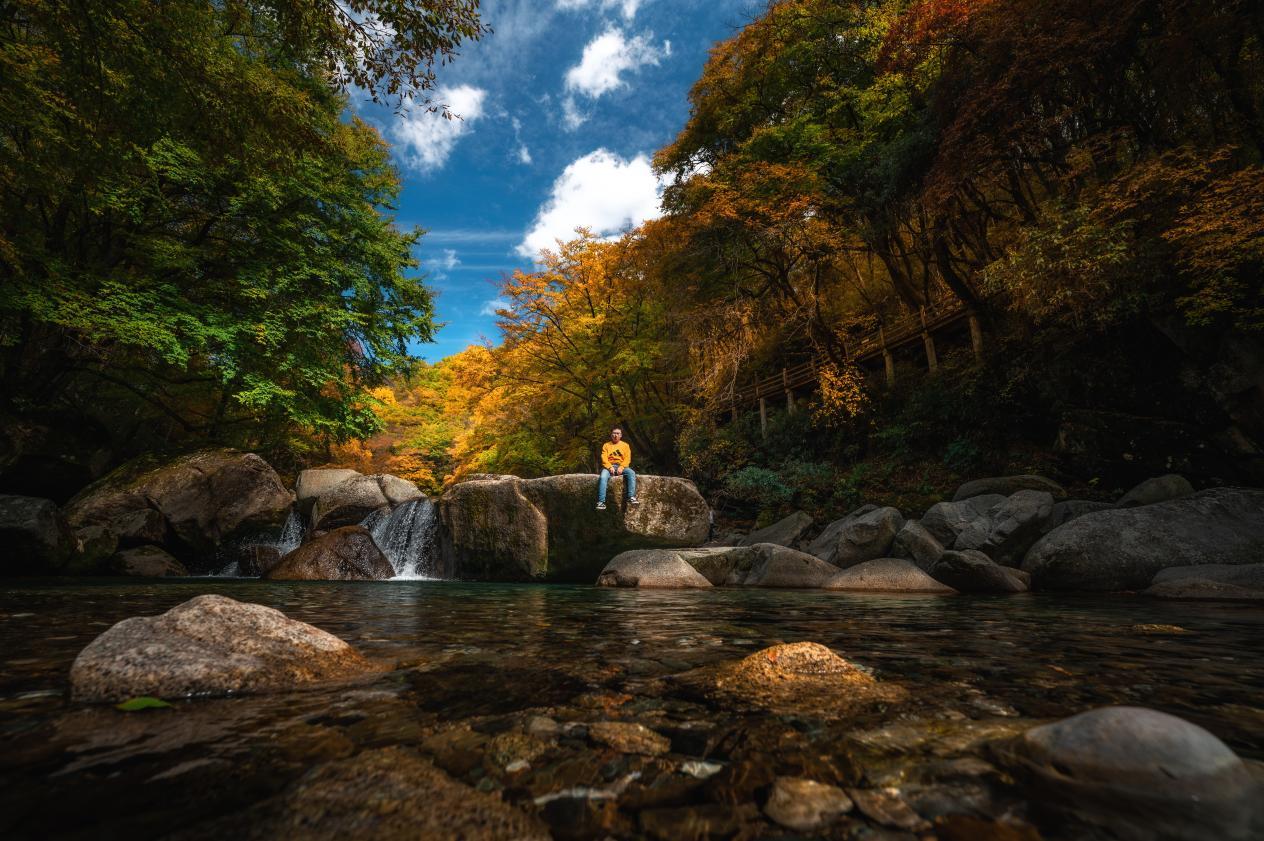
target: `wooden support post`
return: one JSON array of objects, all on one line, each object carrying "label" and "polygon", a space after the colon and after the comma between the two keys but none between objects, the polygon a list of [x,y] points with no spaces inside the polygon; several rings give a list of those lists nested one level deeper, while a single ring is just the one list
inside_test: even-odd
[{"label": "wooden support post", "polygon": [[789,386],[787,369],[783,367],[782,374],[782,382],[787,404],[787,412],[793,414],[795,410],[795,405],[792,391]]},{"label": "wooden support post", "polygon": [[976,359],[981,359],[983,350],[983,338],[981,324],[977,314],[972,308],[967,313],[972,349]]},{"label": "wooden support post", "polygon": [[927,359],[928,369],[931,372],[936,372],[938,365],[936,351],[933,338],[927,328],[926,312],[924,307],[919,310],[922,328],[922,338]]},{"label": "wooden support post", "polygon": [[761,396],[759,398],[760,428],[761,428],[761,436],[765,441],[767,438],[767,401],[765,397]]},{"label": "wooden support post", "polygon": [[885,339],[885,333],[883,328],[880,324],[879,329],[879,339],[884,363],[886,382],[889,387],[893,386],[895,381],[895,369],[893,356],[888,349]]}]

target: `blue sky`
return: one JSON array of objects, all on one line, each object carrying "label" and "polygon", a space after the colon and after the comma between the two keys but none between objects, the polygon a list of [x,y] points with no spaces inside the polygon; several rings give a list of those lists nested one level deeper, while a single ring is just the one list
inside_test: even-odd
[{"label": "blue sky", "polygon": [[660,187],[648,164],[653,152],[673,139],[688,117],[687,95],[715,41],[730,37],[763,6],[744,0],[484,0],[481,12],[495,32],[464,50],[454,63],[440,69],[437,97],[464,119],[452,122],[418,107],[400,115],[362,102],[353,106],[391,142],[404,185],[397,216],[403,226],[419,225],[428,230],[417,254],[437,299],[438,320],[446,323],[432,344],[418,344],[413,352],[432,362],[487,339],[499,341],[493,313],[499,279],[516,268],[530,269],[534,255],[581,224],[607,236],[657,214]]}]

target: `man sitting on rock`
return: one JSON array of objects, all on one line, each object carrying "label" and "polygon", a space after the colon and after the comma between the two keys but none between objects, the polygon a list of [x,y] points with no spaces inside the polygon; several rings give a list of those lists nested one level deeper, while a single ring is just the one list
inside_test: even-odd
[{"label": "man sitting on rock", "polygon": [[625,477],[625,484],[629,504],[636,505],[639,501],[636,496],[635,474],[631,467],[631,450],[629,445],[622,441],[622,430],[616,427],[611,430],[611,440],[603,444],[601,455],[602,470],[600,476],[597,510],[606,510],[605,499],[609,480],[612,475]]}]

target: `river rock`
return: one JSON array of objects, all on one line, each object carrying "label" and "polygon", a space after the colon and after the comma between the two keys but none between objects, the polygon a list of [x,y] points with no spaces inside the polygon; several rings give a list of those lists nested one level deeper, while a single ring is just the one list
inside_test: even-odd
[{"label": "river rock", "polygon": [[845,814],[853,808],[853,802],[841,788],[801,777],[777,777],[762,811],[771,819],[782,826],[798,832],[809,832],[827,825],[840,815]]},{"label": "river rock", "polygon": [[908,560],[892,558],[882,558],[873,560],[842,570],[824,585],[827,589],[867,591],[902,592],[916,592],[950,594],[956,592],[951,588],[937,581]]},{"label": "river rock", "polygon": [[77,495],[67,506],[66,515],[75,531],[91,525],[99,525],[119,536],[120,544],[154,543],[180,557],[192,556],[205,562],[214,561],[218,549],[253,529],[284,520],[293,498],[273,469],[257,455],[229,449],[206,450],[164,461],[145,458],[123,465]]},{"label": "river rock", "polygon": [[1202,728],[1167,713],[1136,707],[1109,707],[1086,712],[1051,724],[1035,727],[998,749],[998,755],[1041,805],[1063,809],[1080,819],[1103,826],[1125,841],[1164,839],[1187,841],[1242,841],[1259,836],[1264,790],[1246,765],[1224,743]]},{"label": "river rock", "polygon": [[341,482],[362,475],[356,470],[341,468],[314,468],[300,471],[295,489],[296,505],[304,516],[310,515],[312,507],[319,496]]},{"label": "river rock", "polygon": [[724,547],[705,546],[694,549],[671,550],[716,586],[727,585],[731,586],[743,583],[753,566],[760,559],[760,554],[755,547],[742,547],[738,546]]},{"label": "river rock", "polygon": [[356,474],[328,487],[317,495],[311,507],[311,525],[313,530],[325,530],[360,523],[371,513],[383,507],[392,507],[421,497],[422,493],[415,484],[389,474],[360,475]]},{"label": "river rock", "polygon": [[158,546],[143,546],[123,550],[115,554],[109,561],[109,568],[112,573],[125,576],[144,577],[186,576],[190,573],[178,560]]},{"label": "river rock", "polygon": [[650,549],[646,550],[629,550],[614,557],[603,569],[597,579],[597,586],[614,587],[681,588],[704,588],[712,586],[712,582],[699,572],[676,551],[668,549]]},{"label": "river rock", "polygon": [[1018,475],[1012,476],[984,478],[966,482],[960,486],[954,494],[953,501],[957,502],[985,494],[997,494],[1008,497],[1021,490],[1033,490],[1046,492],[1058,500],[1067,498],[1065,489],[1055,481],[1036,475]]},{"label": "river rock", "polygon": [[587,728],[589,739],[620,752],[650,756],[656,756],[668,753],[671,748],[671,741],[664,736],[638,723],[626,722],[605,721],[590,723]]},{"label": "river rock", "polygon": [[754,532],[742,538],[738,545],[749,546],[762,543],[775,544],[787,547],[795,547],[802,536],[813,525],[813,518],[804,511],[798,511],[765,528]]},{"label": "river rock", "polygon": [[1021,571],[998,565],[982,552],[976,550],[946,551],[929,571],[934,579],[960,592],[971,593],[1013,593],[1026,592],[1029,588],[1021,577]]},{"label": "river rock", "polygon": [[849,518],[848,522],[837,531],[837,539],[830,545],[822,546],[819,541],[812,545],[820,547],[822,554],[812,553],[833,565],[843,568],[886,556],[892,546],[895,536],[904,525],[904,517],[893,506],[875,509]]},{"label": "river rock", "polygon": [[242,603],[219,595],[202,595],[183,603],[158,616],[126,618],[101,634],[78,655],[69,673],[72,695],[77,701],[116,702],[139,696],[169,698],[283,691],[318,682],[347,679],[379,670],[344,641],[308,624],[289,619],[279,611],[261,605]]},{"label": "river rock", "polygon": [[1166,568],[1157,573],[1149,588],[1142,592],[1146,595],[1163,598],[1183,599],[1242,600],[1264,600],[1264,562],[1253,564],[1231,565],[1210,564],[1198,566]]},{"label": "river rock", "polygon": [[893,542],[892,552],[895,557],[911,560],[921,569],[927,573],[944,552],[944,546],[918,521],[907,521],[896,535]]},{"label": "river rock", "polygon": [[1042,527],[1042,533],[1046,533],[1063,524],[1088,513],[1109,509],[1115,507],[1110,503],[1086,500],[1073,500],[1056,501],[1051,510],[1051,514]]},{"label": "river rock", "polygon": [[119,550],[119,536],[100,524],[92,524],[73,531],[75,550],[66,569],[67,573],[73,575],[92,575],[107,574],[109,570],[109,559]]},{"label": "river rock", "polygon": [[627,505],[621,477],[610,480],[606,511],[595,511],[598,477],[591,474],[571,474],[526,480],[512,477],[463,482],[450,487],[440,499],[442,553],[444,563],[454,577],[497,580],[532,580],[591,581],[600,574],[605,560],[630,549],[697,547],[706,540],[710,527],[710,510],[692,482],[681,478],[646,475],[637,477],[639,505]]},{"label": "river rock", "polygon": [[930,507],[918,523],[945,547],[950,547],[963,530],[986,513],[997,504],[1005,501],[1008,497],[998,494],[984,494],[956,502],[940,502]]},{"label": "river rock", "polygon": [[1115,507],[1124,508],[1143,506],[1180,498],[1193,494],[1195,490],[1188,480],[1176,473],[1144,480],[1124,494],[1116,503]]},{"label": "river rock", "polygon": [[270,580],[383,580],[395,577],[395,571],[370,534],[364,527],[356,525],[337,528],[310,540],[284,556],[271,568],[263,572],[263,577]]},{"label": "river rock", "polygon": [[75,544],[68,522],[51,500],[17,495],[0,495],[0,545],[4,546],[0,554],[0,576],[31,576],[57,574],[62,571],[74,551]]},{"label": "river rock", "polygon": [[1043,525],[1052,513],[1053,497],[1045,491],[1023,490],[1013,494],[973,522],[960,533],[953,545],[954,550],[979,550],[998,563],[1015,566],[1019,565],[1028,549],[1040,538]]},{"label": "river rock", "polygon": [[1257,564],[1264,555],[1264,491],[1244,488],[1218,488],[1199,492],[1183,498],[1134,508],[1107,510],[1086,514],[1051,531],[1037,542],[1027,554],[1022,567],[1032,574],[1034,590],[1134,591],[1148,586],[1158,571],[1167,567],[1213,564]]},{"label": "river rock", "polygon": [[808,552],[824,560],[837,544],[843,530],[855,519],[879,508],[873,504],[865,504],[843,517],[828,524],[820,534],[808,545]]},{"label": "river rock", "polygon": [[779,545],[766,543],[753,546],[758,556],[749,572],[741,582],[744,586],[774,588],[819,588],[827,586],[839,573],[839,569],[831,564],[812,555]]}]

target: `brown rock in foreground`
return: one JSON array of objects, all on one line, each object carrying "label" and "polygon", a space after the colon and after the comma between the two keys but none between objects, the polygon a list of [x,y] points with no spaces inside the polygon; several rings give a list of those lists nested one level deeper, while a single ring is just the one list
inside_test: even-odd
[{"label": "brown rock in foreground", "polygon": [[320,682],[344,680],[378,671],[381,667],[364,658],[344,641],[313,626],[288,618],[278,610],[217,595],[201,595],[158,616],[126,618],[100,635],[79,654],[70,671],[72,697],[77,701],[116,702],[139,696],[170,698],[282,691]]},{"label": "brown rock in foreground", "polygon": [[368,531],[362,526],[355,525],[337,528],[309,541],[286,555],[264,573],[263,577],[272,580],[384,580],[394,577],[395,571]]},{"label": "brown rock in foreground", "polygon": [[902,687],[882,683],[822,645],[810,642],[774,645],[738,661],[704,667],[676,676],[672,681],[686,692],[726,706],[759,708],[781,713],[795,713],[834,718],[849,714],[862,707],[877,703],[903,701],[908,694]]}]

